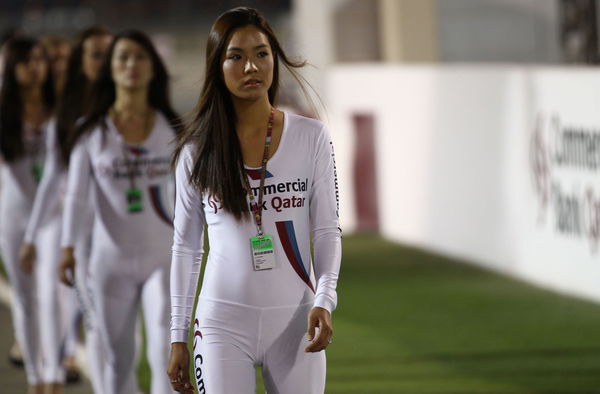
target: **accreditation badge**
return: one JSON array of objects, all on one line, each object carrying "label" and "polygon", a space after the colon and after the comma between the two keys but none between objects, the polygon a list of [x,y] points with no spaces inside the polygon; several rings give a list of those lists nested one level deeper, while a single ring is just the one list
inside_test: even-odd
[{"label": "accreditation badge", "polygon": [[131,188],[126,191],[126,199],[128,207],[128,211],[131,213],[135,213],[143,211],[142,190],[137,188]]},{"label": "accreditation badge", "polygon": [[274,250],[273,237],[270,235],[265,235],[261,237],[251,237],[250,241],[252,257],[254,270],[257,271],[275,268],[276,264]]},{"label": "accreditation badge", "polygon": [[39,163],[33,163],[31,167],[31,172],[34,179],[37,184],[39,184],[42,178],[43,172],[43,165]]}]

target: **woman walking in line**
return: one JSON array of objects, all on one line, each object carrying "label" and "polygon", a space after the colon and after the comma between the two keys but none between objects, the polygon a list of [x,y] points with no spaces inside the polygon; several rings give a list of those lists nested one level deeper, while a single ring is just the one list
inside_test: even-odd
[{"label": "woman walking in line", "polygon": [[[193,345],[193,376],[199,393],[255,393],[255,366],[261,365],[267,393],[323,393],[325,385],[325,350],[333,335],[331,313],[337,303],[336,288],[341,258],[341,241],[338,219],[335,167],[332,147],[326,127],[319,121],[279,111],[274,107],[279,84],[279,61],[289,70],[304,65],[288,60],[267,22],[255,9],[236,8],[221,15],[213,25],[207,42],[206,75],[194,121],[181,136],[175,155],[176,169],[176,199],[171,277],[171,353],[168,371],[172,386],[181,393],[193,393],[189,375],[190,358],[187,347],[188,332],[203,252],[203,228],[207,225],[210,250],[194,322]],[[311,262],[310,239],[314,244],[314,258]]]},{"label": "woman walking in line", "polygon": [[[32,265],[36,255],[35,240],[39,231],[49,222],[57,221],[61,223],[63,199],[68,165],[76,123],[83,113],[85,103],[88,99],[92,83],[96,80],[106,52],[112,40],[112,35],[106,28],[95,26],[82,31],[74,46],[69,62],[62,96],[58,103],[55,119],[50,124],[46,138],[46,157],[44,167],[44,175],[38,189],[20,255],[22,264]],[[103,359],[91,300],[87,283],[87,263],[89,252],[89,231],[82,231],[77,238],[77,292],[80,305],[70,305],[70,310],[81,308],[85,315],[87,358],[90,364],[90,376],[95,393],[102,393],[101,382]],[[47,245],[40,245],[40,254],[50,254],[57,257],[53,265],[57,270],[60,258],[60,235],[56,235],[58,242]],[[79,328],[67,315],[66,328],[67,332],[65,355],[73,354],[74,349],[68,349],[72,338],[68,338]],[[92,212],[78,212],[88,224],[87,228],[91,227]],[[65,297],[66,302],[71,301],[70,297]],[[55,230],[61,231],[60,224]],[[74,360],[69,364],[74,365]]]},{"label": "woman walking in line", "polygon": [[[13,292],[12,312],[15,332],[22,351],[26,371],[29,393],[44,393],[46,386],[51,393],[61,393],[64,376],[61,364],[60,347],[60,325],[57,292],[58,281],[56,265],[52,266],[53,255],[41,256],[37,265],[19,264],[19,249],[23,239],[38,184],[41,178],[44,159],[44,137],[54,105],[54,89],[47,56],[41,44],[37,40],[19,35],[6,44],[4,72],[0,97],[0,150],[3,163],[1,168],[2,184],[0,191],[0,248]],[[56,221],[40,232],[37,241],[44,244],[57,243]]]},{"label": "woman walking in line", "polygon": [[58,35],[49,35],[42,37],[41,41],[48,55],[50,68],[53,78],[56,98],[59,100],[63,93],[65,84],[67,77],[69,59],[71,54],[72,49],[70,41],[66,37]]},{"label": "woman walking in line", "polygon": [[143,306],[147,339],[147,354],[152,373],[151,392],[157,394],[172,392],[165,374],[168,352],[168,295],[169,239],[172,235],[172,215],[166,208],[170,207],[168,190],[172,183],[172,172],[170,167],[171,143],[178,127],[178,118],[171,107],[168,96],[168,76],[164,65],[148,37],[139,31],[126,31],[115,36],[91,93],[90,105],[76,131],[77,140],[70,157],[62,236],[63,255],[62,262],[63,281],[70,283],[76,262],[75,253],[77,235],[86,229],[79,213],[89,209],[88,189],[92,189],[94,220],[89,268],[93,297],[97,313],[97,322],[102,332],[105,361],[103,387],[105,394],[128,394],[127,379],[134,367],[134,329],[139,306]]}]

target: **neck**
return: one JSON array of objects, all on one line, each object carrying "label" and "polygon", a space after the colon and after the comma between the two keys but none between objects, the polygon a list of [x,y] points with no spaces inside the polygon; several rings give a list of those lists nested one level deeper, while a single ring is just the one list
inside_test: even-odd
[{"label": "neck", "polygon": [[65,79],[63,76],[62,78],[58,79],[56,79],[55,84],[55,88],[56,96],[59,97],[61,96],[64,89]]},{"label": "neck", "polygon": [[149,109],[147,89],[130,90],[117,88],[115,101],[113,107],[115,111],[121,114],[141,114],[146,115]]},{"label": "neck", "polygon": [[44,105],[43,101],[42,92],[41,88],[37,87],[30,88],[21,88],[21,95],[24,105],[32,105],[30,106]]},{"label": "neck", "polygon": [[90,94],[92,89],[93,83],[93,81],[91,81],[86,78],[81,81],[85,81],[83,84],[83,90],[82,88],[83,97],[86,101],[87,100],[90,98]]},{"label": "neck", "polygon": [[272,107],[267,97],[263,99],[254,101],[234,100],[234,108],[236,115],[236,129],[238,134],[245,134],[257,132],[263,132],[265,127],[265,123],[269,116]]}]

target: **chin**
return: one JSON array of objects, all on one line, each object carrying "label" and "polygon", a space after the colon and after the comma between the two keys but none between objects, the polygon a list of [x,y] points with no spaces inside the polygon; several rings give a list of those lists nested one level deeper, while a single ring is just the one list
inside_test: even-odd
[{"label": "chin", "polygon": [[144,88],[149,85],[136,81],[130,81],[132,82],[127,82],[123,84],[122,85],[123,88],[131,90],[136,90]]},{"label": "chin", "polygon": [[264,92],[260,91],[262,92],[243,92],[237,95],[235,95],[238,99],[246,101],[256,101],[262,99],[267,93],[268,92]]}]

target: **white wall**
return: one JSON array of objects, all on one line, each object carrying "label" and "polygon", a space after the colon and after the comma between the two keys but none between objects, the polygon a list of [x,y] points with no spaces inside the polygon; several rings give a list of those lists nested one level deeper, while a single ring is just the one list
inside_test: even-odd
[{"label": "white wall", "polygon": [[[466,258],[478,264],[552,288],[600,301],[600,253],[592,249],[585,228],[590,223],[582,218],[580,235],[560,233],[556,224],[557,206],[567,206],[550,187],[549,202],[544,209],[535,186],[536,176],[532,166],[532,152],[542,153],[550,167],[543,183],[559,185],[566,193],[578,193],[580,216],[591,217],[585,204],[585,191],[591,189],[600,202],[600,167],[592,171],[553,164],[546,145],[554,143],[552,132],[547,127],[541,131],[543,143],[534,151],[531,143],[538,115],[548,118],[556,114],[565,125],[583,128],[591,135],[600,129],[600,73],[593,70],[534,68],[495,66],[413,67],[363,65],[333,67],[327,74],[327,106],[336,149],[341,189],[341,213],[343,229],[350,232],[356,227],[353,196],[352,171],[353,134],[351,116],[357,112],[371,112],[375,117],[379,208],[382,233],[391,239],[420,246],[449,255]],[[596,220],[600,222],[600,203],[597,207]]]}]

